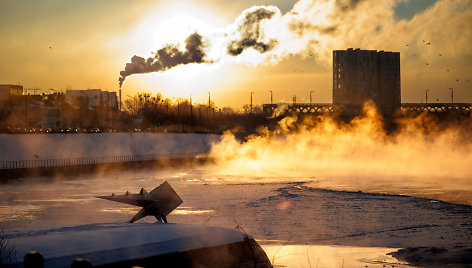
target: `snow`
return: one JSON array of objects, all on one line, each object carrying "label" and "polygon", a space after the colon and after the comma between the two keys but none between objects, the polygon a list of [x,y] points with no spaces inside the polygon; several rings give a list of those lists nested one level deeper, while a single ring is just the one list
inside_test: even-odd
[{"label": "snow", "polygon": [[76,134],[0,134],[0,161],[51,159],[78,158],[86,157],[107,156],[140,155],[174,153],[203,153],[208,152],[212,143],[218,141],[220,137],[219,135],[199,134],[152,133],[78,133]]},{"label": "snow", "polygon": [[9,236],[16,244],[18,262],[22,262],[23,256],[30,251],[40,252],[45,257],[45,267],[68,267],[75,258],[88,258],[92,264],[97,265],[133,259],[144,258],[174,252],[182,252],[194,249],[210,247],[244,241],[244,234],[236,230],[218,227],[210,227],[198,225],[146,223],[131,224],[125,223],[93,224],[71,226],[53,229],[30,230],[26,229],[20,230]]}]

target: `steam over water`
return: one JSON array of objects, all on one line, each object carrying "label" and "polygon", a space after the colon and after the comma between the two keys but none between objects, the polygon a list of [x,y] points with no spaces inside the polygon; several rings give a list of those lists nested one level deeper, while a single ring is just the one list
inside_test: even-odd
[{"label": "steam over water", "polygon": [[465,204],[472,204],[472,157],[471,120],[466,120],[463,125],[446,128],[440,126],[425,114],[415,118],[400,120],[398,128],[394,133],[388,134],[383,128],[381,119],[372,107],[366,107],[364,115],[357,118],[348,124],[337,123],[328,117],[307,118],[301,125],[295,117],[287,117],[280,121],[278,129],[274,131],[261,130],[259,135],[251,136],[247,142],[242,143],[230,134],[225,135],[223,141],[213,146],[211,154],[217,161],[216,173],[244,176],[257,176],[267,179],[279,177],[310,180],[310,186],[330,189],[378,192],[418,196]]}]

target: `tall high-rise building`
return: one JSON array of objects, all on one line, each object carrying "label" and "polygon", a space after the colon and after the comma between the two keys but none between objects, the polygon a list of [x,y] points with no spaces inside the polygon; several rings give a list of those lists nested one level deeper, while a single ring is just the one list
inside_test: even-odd
[{"label": "tall high-rise building", "polygon": [[380,112],[384,114],[393,114],[401,105],[400,61],[400,52],[392,52],[354,49],[350,48],[346,50],[339,50],[333,51],[333,102],[335,109],[353,111],[359,110],[366,101],[372,101],[377,107]]}]

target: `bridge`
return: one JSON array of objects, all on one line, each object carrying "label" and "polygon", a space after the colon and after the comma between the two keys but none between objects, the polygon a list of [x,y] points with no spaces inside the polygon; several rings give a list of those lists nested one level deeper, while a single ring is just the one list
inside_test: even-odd
[{"label": "bridge", "polygon": [[[336,109],[332,103],[294,103],[296,104],[288,103],[279,103],[275,104],[263,104],[263,114],[274,114],[279,115],[296,113],[309,114],[332,114]],[[467,113],[472,113],[472,103],[401,103],[401,111],[406,113],[411,112],[420,113],[424,112],[439,113],[444,112]]]}]

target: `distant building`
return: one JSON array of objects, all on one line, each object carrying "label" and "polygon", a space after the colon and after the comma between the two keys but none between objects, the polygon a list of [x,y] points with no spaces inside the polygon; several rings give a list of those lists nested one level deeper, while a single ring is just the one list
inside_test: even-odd
[{"label": "distant building", "polygon": [[117,97],[116,92],[103,91],[99,89],[90,89],[86,90],[67,90],[65,96],[65,100],[69,107],[64,107],[63,125],[76,126],[86,127],[99,126],[100,128],[111,127],[118,108]]},{"label": "distant building", "polygon": [[99,89],[90,89],[86,90],[66,90],[66,102],[70,105],[75,108],[79,108],[80,105],[86,103],[86,106],[90,109],[96,109],[100,107],[113,108],[117,108],[117,99],[116,92],[103,91]]},{"label": "distant building", "polygon": [[400,63],[400,53],[382,51],[354,49],[350,48],[346,50],[339,50],[333,51],[333,104],[335,109],[343,111],[359,111],[363,104],[367,101],[371,100],[377,107],[380,112],[384,114],[393,114],[401,105]]},{"label": "distant building", "polygon": [[0,100],[2,100],[7,96],[15,96],[22,95],[23,93],[23,86],[19,85],[5,84],[0,84]]}]

